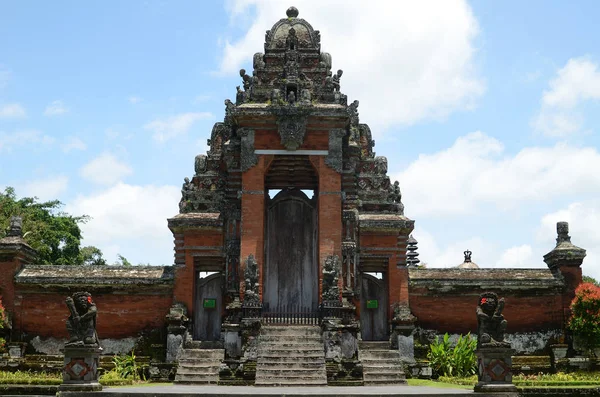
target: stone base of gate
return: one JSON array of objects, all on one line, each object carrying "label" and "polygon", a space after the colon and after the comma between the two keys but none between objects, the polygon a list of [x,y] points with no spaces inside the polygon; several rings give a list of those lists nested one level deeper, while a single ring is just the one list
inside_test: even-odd
[{"label": "stone base of gate", "polygon": [[333,386],[361,386],[364,384],[363,379],[363,369],[362,365],[358,359],[358,335],[360,328],[359,323],[344,321],[340,318],[325,318],[322,323],[323,338],[325,349],[326,366],[327,374],[327,384]]}]

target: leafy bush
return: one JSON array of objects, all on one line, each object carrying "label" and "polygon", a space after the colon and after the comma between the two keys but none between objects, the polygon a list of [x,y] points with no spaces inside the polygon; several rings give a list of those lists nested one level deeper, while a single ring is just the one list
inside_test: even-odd
[{"label": "leafy bush", "polygon": [[136,361],[136,357],[133,351],[128,355],[127,354],[121,355],[117,355],[113,356],[113,363],[115,366],[114,371],[119,375],[121,379],[132,379],[135,381],[139,380],[139,373],[142,368],[139,367]]},{"label": "leafy bush", "polygon": [[456,345],[453,347],[450,342],[447,332],[442,338],[436,337],[435,341],[430,345],[430,350],[428,354],[428,358],[433,369],[439,376],[451,376],[466,377],[475,374],[477,369],[477,362],[475,354],[476,344],[476,340],[471,337],[470,332],[465,336],[460,335]]},{"label": "leafy bush", "polygon": [[571,309],[572,315],[568,324],[569,329],[573,331],[575,335],[581,339],[587,349],[591,350],[600,346],[600,287],[590,283],[582,283],[577,288],[575,292],[575,296],[571,303]]}]

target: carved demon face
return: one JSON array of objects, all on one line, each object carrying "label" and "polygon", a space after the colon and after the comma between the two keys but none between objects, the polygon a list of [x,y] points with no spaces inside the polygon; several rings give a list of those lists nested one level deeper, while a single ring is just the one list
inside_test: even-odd
[{"label": "carved demon face", "polygon": [[87,311],[88,305],[88,300],[87,296],[83,295],[79,295],[76,300],[75,303],[78,312],[83,312]]},{"label": "carved demon face", "polygon": [[481,300],[480,304],[482,308],[483,311],[487,314],[493,314],[495,311],[497,306],[497,302],[495,298],[494,297],[486,296],[487,297],[482,297]]}]

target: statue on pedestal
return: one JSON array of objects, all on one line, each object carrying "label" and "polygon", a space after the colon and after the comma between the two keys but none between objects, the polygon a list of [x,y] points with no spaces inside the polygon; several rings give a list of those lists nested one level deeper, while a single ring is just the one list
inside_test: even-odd
[{"label": "statue on pedestal", "polygon": [[72,297],[66,297],[66,303],[71,313],[66,322],[67,329],[69,333],[70,338],[65,346],[98,346],[98,337],[96,331],[96,324],[97,310],[90,293],[86,292],[75,292]]}]

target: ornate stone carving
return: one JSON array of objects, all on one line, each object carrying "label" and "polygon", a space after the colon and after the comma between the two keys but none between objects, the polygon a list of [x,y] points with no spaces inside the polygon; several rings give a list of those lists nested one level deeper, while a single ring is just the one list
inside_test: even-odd
[{"label": "ornate stone carving", "polygon": [[265,67],[264,57],[264,53],[263,53],[257,52],[259,53],[255,53],[253,57],[253,68],[256,69],[261,69]]},{"label": "ornate stone carving", "polygon": [[[337,71],[335,75],[333,75],[332,80],[333,90],[339,92],[340,90],[340,79],[343,73],[343,69],[342,71],[341,69]],[[359,101],[354,101],[357,102]]]},{"label": "ornate stone carving", "polygon": [[289,115],[278,118],[277,123],[282,145],[288,150],[295,150],[302,145],[306,131],[307,117],[300,115]]},{"label": "ornate stone carving", "polygon": [[326,258],[323,268],[322,295],[322,302],[340,302],[340,297],[338,283],[340,272],[340,263],[338,255],[331,255]]},{"label": "ornate stone carving", "polygon": [[255,134],[254,130],[247,128],[240,128],[237,132],[241,139],[240,167],[243,172],[248,170],[254,166],[258,163],[258,157],[255,153],[254,144]]},{"label": "ornate stone carving", "polygon": [[259,293],[259,277],[258,264],[253,255],[252,254],[247,257],[245,261],[244,278],[245,289],[244,296],[244,305],[253,306],[260,304]]},{"label": "ornate stone carving", "polygon": [[504,341],[504,333],[507,326],[507,322],[502,314],[504,307],[504,298],[498,299],[497,293],[491,292],[484,292],[479,297],[478,305],[476,311],[478,322],[478,347],[499,347],[510,348],[510,343]]},{"label": "ornate stone carving", "polygon": [[71,297],[66,297],[66,304],[70,311],[70,315],[66,321],[66,325],[69,335],[69,339],[65,346],[73,347],[76,346],[84,346],[97,347],[99,344],[96,328],[97,309],[90,293],[86,292],[77,292]]},{"label": "ornate stone carving", "polygon": [[325,158],[325,162],[329,167],[333,169],[337,172],[341,173],[343,169],[343,138],[346,134],[346,130],[342,129],[333,129],[329,131],[329,148],[327,157]]}]

